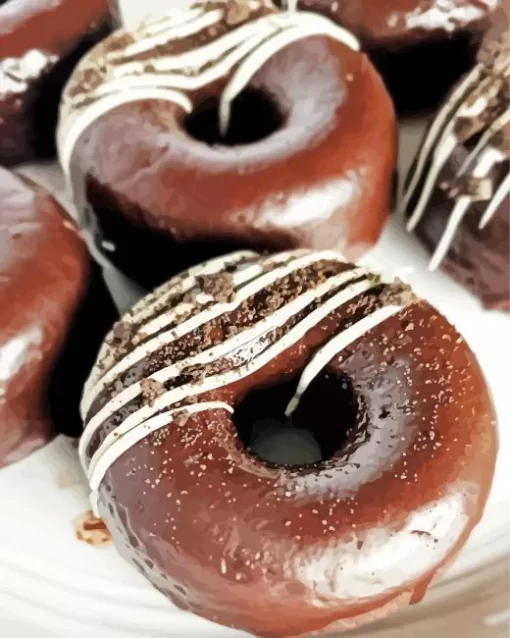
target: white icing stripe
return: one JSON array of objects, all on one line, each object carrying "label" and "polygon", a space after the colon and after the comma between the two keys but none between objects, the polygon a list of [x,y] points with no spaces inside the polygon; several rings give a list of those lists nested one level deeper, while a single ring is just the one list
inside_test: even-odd
[{"label": "white icing stripe", "polygon": [[[427,153],[422,156],[413,175],[411,182],[407,188],[403,203],[403,211],[407,208],[418,184],[421,178],[426,165],[430,161],[435,162],[437,154],[442,154],[442,150],[441,146],[446,143],[450,134],[454,135],[455,124],[458,118],[474,118],[480,116],[488,105],[490,98],[494,96],[496,89],[493,77],[487,76],[478,84],[481,74],[481,67],[475,67],[474,71],[470,74],[466,80],[470,80],[474,83],[471,87],[472,93],[468,92],[465,96],[458,95],[463,98],[455,104],[452,104],[452,109],[457,108],[459,112],[452,112],[448,111],[447,115],[452,115],[449,122],[441,121],[445,125],[442,131],[436,130],[437,135],[436,138],[429,140]],[[480,92],[479,96],[471,102],[472,95],[477,93]],[[477,74],[474,73],[478,68],[480,72]],[[464,86],[464,82],[461,86],[465,88],[470,88]],[[418,165],[421,167],[418,172]],[[474,79],[470,76],[475,75]]]},{"label": "white icing stripe", "polygon": [[157,35],[163,31],[167,31],[169,23],[173,27],[193,21],[204,13],[204,6],[199,7],[191,7],[185,11],[176,7],[172,7],[169,9],[165,9],[165,15],[158,20],[149,20],[142,23],[143,32],[150,36]]},{"label": "white icing stripe", "polygon": [[118,363],[104,374],[100,381],[84,397],[84,409],[86,413],[93,401],[108,384],[115,380],[118,375],[160,348],[173,342],[211,320],[216,318],[222,314],[233,311],[244,301],[264,288],[274,283],[279,279],[287,276],[300,269],[326,259],[338,261],[338,253],[329,251],[311,253],[296,259],[289,265],[274,269],[264,274],[242,288],[236,295],[233,301],[228,303],[218,303],[201,313],[184,322],[175,328],[165,332],[135,348]]},{"label": "white icing stripe", "polygon": [[365,334],[397,313],[403,308],[399,305],[389,305],[378,309],[374,312],[354,324],[334,337],[320,349],[316,353],[303,371],[298,384],[295,394],[289,403],[285,412],[286,416],[290,416],[295,411],[299,404],[301,398],[311,383],[332,359],[350,345]]},{"label": "white icing stripe", "polygon": [[[138,324],[152,316],[158,307],[164,306],[174,295],[186,293],[196,285],[198,275],[206,276],[221,273],[227,265],[235,265],[244,260],[259,258],[257,254],[251,251],[239,251],[226,257],[215,258],[205,262],[200,266],[195,266],[174,277],[138,302],[123,318],[123,323]],[[107,371],[96,365],[84,386],[84,395],[90,391],[91,386],[98,382]],[[107,357],[116,350],[116,346],[111,344],[111,333],[102,346],[97,357],[97,361],[101,361]],[[84,412],[84,402],[82,397],[80,404],[80,412]],[[146,326],[141,329],[145,332]]]},{"label": "white icing stripe", "polygon": [[[196,267],[187,272],[191,275],[182,279],[180,285],[178,282],[164,294],[160,297],[151,295],[151,301],[148,306],[152,312],[156,306],[162,308],[171,295],[181,291],[181,283],[184,284],[184,291],[192,289],[197,283],[197,277],[221,272],[220,264],[223,260],[217,259],[206,263],[203,269]],[[97,366],[92,372],[85,386],[80,408],[83,419],[98,393],[111,381],[111,377],[125,370],[119,364],[103,372]],[[254,279],[262,274],[262,268],[260,264],[256,263],[234,274],[234,283],[241,284]],[[309,255],[309,251],[305,250],[282,252],[265,260],[265,267],[276,265],[285,266],[293,253],[295,257],[303,255]],[[195,327],[191,319],[181,324],[174,335],[181,336]],[[162,326],[169,323],[166,318],[175,316],[173,310],[160,315],[160,322]],[[143,315],[139,312],[135,312],[135,315],[131,317],[133,323],[138,323],[142,317],[147,317],[147,313]],[[98,360],[107,355],[107,351],[101,350]],[[92,389],[101,379],[101,386],[92,393]],[[238,262],[242,260],[243,253],[235,253]],[[338,257],[333,253],[320,253],[328,255],[328,259]],[[223,267],[234,262],[234,260],[224,260]],[[142,309],[143,299],[133,310]],[[146,331],[147,326],[143,326],[142,331]],[[164,286],[157,290],[163,291]],[[114,346],[108,347],[115,350]],[[108,374],[109,378],[104,380]]]},{"label": "white icing stripe", "polygon": [[[156,86],[167,86],[174,89],[195,90],[215,81],[227,74],[240,60],[246,56],[262,42],[277,32],[277,25],[269,22],[267,18],[261,18],[262,24],[250,23],[203,47],[182,54],[153,61],[151,65],[155,72],[147,73],[142,62],[131,62],[113,69],[112,79],[106,82],[97,89],[95,95],[97,99],[130,86],[144,87]],[[187,75],[184,71],[188,70],[191,64],[194,72]],[[231,41],[225,42],[229,37]]]},{"label": "white icing stripe", "polygon": [[[307,16],[307,24],[299,24],[282,33],[277,35],[269,41],[262,44],[242,63],[241,63],[226,87],[221,97],[219,113],[220,119],[220,130],[225,134],[230,118],[231,104],[235,98],[248,84],[257,71],[272,57],[280,50],[299,40],[313,36],[324,36],[329,37],[355,50],[359,50],[359,44],[356,38],[348,31],[335,25],[329,20],[318,15],[300,13]],[[297,12],[286,15],[297,16]]]},{"label": "white icing stripe", "polygon": [[[164,283],[134,305],[127,315],[132,321],[137,323],[147,318],[156,306],[160,306],[164,295],[167,299],[171,294],[181,292],[181,286],[187,286],[189,281],[196,283],[197,277],[221,273],[229,266],[239,266],[241,262],[246,262],[242,265],[261,273],[260,255],[252,251],[239,251],[223,257],[214,258],[200,265],[191,268],[174,276],[168,282]],[[278,265],[284,265],[297,257],[309,254],[310,249],[298,249],[277,253],[266,258],[263,263],[267,266]],[[238,273],[234,270],[233,277],[239,277]],[[146,309],[151,311],[146,313]]]},{"label": "white icing stripe", "polygon": [[[156,316],[145,324],[142,328],[144,334],[148,336],[156,333],[179,320],[182,315],[213,300],[213,296],[201,293],[195,296],[193,302],[183,302],[177,305],[172,309],[163,314]],[[233,277],[233,283],[236,289],[242,285],[250,282],[261,274],[260,266],[254,265],[238,272]],[[183,290],[183,293],[191,290],[199,284],[195,277],[190,286],[187,286],[187,290]],[[162,300],[161,305],[166,302]]]},{"label": "white icing stripe", "polygon": [[[155,318],[143,326],[143,332],[148,335],[156,333],[170,323],[172,319],[172,314],[182,314],[182,312],[195,307],[193,303],[179,305],[175,310],[179,309],[178,313],[174,311],[163,314]],[[243,285],[255,280],[262,274],[262,269],[259,264],[255,264],[240,270],[232,276],[234,286],[236,289]],[[277,264],[283,267],[288,261],[281,258],[283,254],[279,254],[280,259],[268,259],[265,263],[266,266]],[[204,301],[212,300],[212,297],[208,296]],[[163,300],[156,305],[161,305],[165,302]],[[193,285],[197,284],[196,277]],[[309,251],[302,251],[306,253]]]},{"label": "white icing stripe", "polygon": [[[262,274],[262,267],[257,263],[242,269],[232,275],[233,285],[237,288],[242,285],[249,282]],[[171,322],[166,319],[171,317],[170,312],[165,314],[160,315],[144,325],[142,329],[145,334],[149,335],[159,331]],[[281,253],[277,256],[275,255],[271,258],[266,260],[265,265],[268,267],[274,265],[284,266],[288,262],[288,258],[285,258],[285,253]],[[153,311],[155,306],[161,307],[168,300],[171,295],[166,295],[165,298],[160,298],[151,306]],[[186,289],[181,292],[186,292],[193,289],[197,284],[197,277],[190,278],[191,285],[186,285]],[[186,310],[190,304],[182,304],[180,314],[183,309]],[[203,272],[197,276],[206,276],[206,274],[214,274],[214,272],[209,273]],[[303,250],[301,254],[307,254],[308,250]],[[217,270],[216,272],[222,272]]]},{"label": "white icing stripe", "polygon": [[154,68],[159,72],[169,72],[188,67],[192,65],[194,69],[198,69],[222,58],[225,54],[241,44],[253,42],[241,57],[247,54],[252,47],[256,46],[256,42],[264,39],[282,29],[282,21],[275,16],[265,16],[243,25],[221,37],[199,48],[172,56],[153,61]]},{"label": "white icing stripe", "polygon": [[[102,455],[97,460],[93,466],[92,463],[88,469],[84,468],[89,476],[89,483],[92,491],[91,498],[94,511],[98,516],[97,504],[98,496],[97,491],[106,473],[113,463],[136,444],[151,434],[170,424],[177,413],[183,412],[183,408],[176,408],[162,413],[145,422],[141,428],[131,431],[123,437],[119,437],[116,441],[115,446],[106,449]],[[231,406],[222,402],[204,402],[185,407],[185,413],[191,415],[209,410],[224,410],[231,413],[234,411]]]},{"label": "white icing stripe", "polygon": [[[244,22],[216,37],[207,31],[225,19],[226,6],[208,11],[205,6],[176,20],[175,12],[161,21],[160,25],[146,26],[132,36],[138,40],[121,50],[107,51],[107,44],[94,54],[100,59],[103,82],[89,93],[71,97],[74,87],[71,79],[64,95],[57,138],[60,158],[64,171],[68,174],[74,148],[83,132],[95,120],[125,102],[149,99],[161,99],[173,102],[188,112],[194,108],[186,91],[195,91],[233,73],[220,100],[221,127],[226,130],[231,103],[262,65],[281,49],[298,40],[313,36],[326,36],[359,51],[359,43],[351,33],[314,13],[295,11],[270,13],[251,21],[247,18]],[[173,55],[161,53],[160,49],[174,41],[195,37],[202,33],[211,40],[200,47]],[[87,56],[79,65],[77,71],[93,70],[98,65],[95,61],[90,62]],[[123,60],[153,52],[150,61]],[[261,3],[251,3],[251,7],[267,10],[267,6]]]},{"label": "white icing stripe", "polygon": [[60,151],[60,161],[66,173],[70,173],[72,153],[80,137],[90,125],[103,115],[125,104],[147,100],[160,100],[174,103],[182,107],[185,112],[189,113],[192,109],[191,100],[183,93],[167,88],[162,88],[157,86],[140,88],[124,87],[121,93],[103,98],[101,102],[92,103],[81,113],[79,118],[70,117],[62,118],[57,134],[57,141]]},{"label": "white icing stripe", "polygon": [[198,17],[204,13],[204,6],[194,8],[192,7],[185,11],[176,7],[166,9],[164,17],[156,20],[151,20],[143,22],[141,27],[148,36],[154,36],[159,34],[168,30],[169,23],[172,26],[176,26],[193,21]]},{"label": "white icing stripe", "polygon": [[[315,289],[307,291],[269,316],[254,324],[252,328],[243,331],[219,344],[181,362],[165,367],[147,378],[161,382],[165,382],[180,375],[182,370],[192,365],[203,364],[209,364],[224,357],[230,352],[260,337],[265,333],[283,325],[316,299],[341,286],[368,273],[363,269],[359,268],[344,272],[339,275],[332,277]],[[92,432],[130,401],[141,394],[141,383],[134,383],[115,396],[89,421],[87,428]]]},{"label": "white icing stripe", "polygon": [[198,266],[195,266],[184,272],[180,273],[167,282],[156,289],[150,294],[142,299],[129,311],[128,315],[131,322],[138,323],[148,318],[153,312],[155,307],[164,303],[173,295],[190,290],[196,283],[198,276],[203,276],[221,273],[229,265],[235,266],[241,262],[250,260],[253,262],[258,262],[259,256],[255,253],[251,251],[239,251],[226,257],[214,258]]},{"label": "white icing stripe", "polygon": [[448,220],[446,227],[436,247],[428,267],[429,271],[433,271],[437,269],[446,255],[453,241],[456,232],[464,216],[471,204],[471,198],[468,196],[462,196],[457,200]]},{"label": "white icing stripe", "polygon": [[[148,419],[161,410],[196,395],[200,395],[233,383],[254,373],[300,340],[310,330],[337,308],[379,284],[372,281],[365,281],[354,284],[330,299],[300,322],[280,339],[246,364],[222,374],[216,375],[203,379],[198,387],[194,382],[166,392],[158,397],[151,406],[146,405],[129,416],[111,433],[106,436],[101,446],[96,452],[91,461],[103,454],[105,449],[114,444],[116,439],[134,428],[139,427]],[[80,454],[85,460],[85,451],[84,446],[80,446]]]},{"label": "white icing stripe", "polygon": [[484,213],[479,223],[479,228],[483,229],[492,218],[504,200],[510,193],[510,174],[509,172],[500,185]]},{"label": "white icing stripe", "polygon": [[[455,91],[452,97],[440,112],[421,146],[416,163],[403,198],[403,212],[410,215],[407,222],[407,229],[412,232],[419,223],[434,192],[441,186],[439,182],[445,168],[452,159],[455,148],[465,142],[457,137],[456,124],[464,120],[472,120],[475,126],[470,136],[471,140],[476,140],[475,134],[479,137],[473,149],[464,145],[467,154],[460,167],[451,166],[454,176],[446,175],[453,188],[457,180],[469,181],[470,176],[477,178],[476,171],[482,171],[478,177],[487,177],[494,165],[508,158],[503,152],[489,155],[492,159],[486,159],[487,147],[494,135],[510,123],[510,108],[496,117],[496,113],[504,104],[502,91],[510,73],[510,57],[497,71],[480,65],[476,66]],[[473,202],[473,196],[461,194],[453,205],[446,227],[429,264],[429,269],[433,270],[438,267],[452,245],[455,233]],[[493,186],[494,193],[479,223],[482,229],[492,217],[505,196],[506,185],[503,181],[504,188]],[[486,162],[491,166],[486,172],[482,170]],[[417,197],[417,203],[410,209],[411,201]]]},{"label": "white icing stripe", "polygon": [[423,171],[429,159],[430,152],[436,148],[437,140],[448,121],[468,91],[475,86],[480,78],[483,66],[478,65],[469,73],[454,92],[436,117],[427,134],[420,148],[415,167],[405,193],[402,204],[402,209],[405,210],[408,206],[420,179]]},{"label": "white icing stripe", "polygon": [[[421,219],[436,185],[436,181],[439,175],[457,144],[456,136],[452,133],[448,137],[439,148],[440,155],[436,158],[429,171],[418,201],[407,223],[407,227],[408,231],[413,231],[416,227]],[[448,128],[453,130],[453,121]]]},{"label": "white icing stripe", "polygon": [[[463,196],[458,199],[450,216],[446,227],[436,248],[429,265],[429,270],[433,271],[438,267],[446,255],[453,241],[457,229],[472,202],[471,196]],[[500,150],[490,147],[482,155],[473,172],[473,178],[482,178],[486,177],[497,163],[501,162],[504,156]]]}]

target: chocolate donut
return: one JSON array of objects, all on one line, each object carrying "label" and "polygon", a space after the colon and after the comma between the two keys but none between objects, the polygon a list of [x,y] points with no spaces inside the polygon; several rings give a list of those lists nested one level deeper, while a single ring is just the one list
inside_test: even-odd
[{"label": "chocolate donut", "polygon": [[415,232],[434,253],[430,266],[431,270],[440,266],[479,297],[488,309],[510,310],[510,36],[507,23],[496,31],[492,31],[480,51],[479,62],[455,89],[428,129],[408,178],[403,201],[403,208],[408,217],[408,229]]},{"label": "chocolate donut", "polygon": [[431,108],[438,104],[455,81],[473,65],[481,38],[491,24],[496,23],[498,12],[506,3],[502,0],[391,0],[298,0],[300,8],[317,11],[352,31],[361,41],[382,74],[399,111],[407,113]]},{"label": "chocolate donut", "polygon": [[45,189],[0,168],[0,467],[19,459],[48,441],[56,430],[76,435],[81,427],[78,407],[81,390],[97,354],[101,342],[114,316],[113,306],[97,271],[92,270],[86,246],[74,223]]},{"label": "chocolate donut", "polygon": [[54,138],[60,93],[75,64],[88,48],[109,32],[109,16],[106,0],[0,0],[0,164],[7,165],[51,155],[55,151]]},{"label": "chocolate donut", "polygon": [[[156,587],[178,606],[217,622],[268,637],[280,637],[351,628],[383,616],[421,597],[433,576],[457,553],[480,518],[490,487],[496,452],[495,417],[489,393],[475,357],[457,331],[429,304],[416,298],[402,282],[385,283],[365,269],[343,262],[337,253],[297,250],[266,257],[243,251],[198,266],[165,284],[127,313],[107,338],[85,388],[81,407],[86,426],[78,449],[92,489],[92,503],[112,533],[116,546]],[[322,461],[302,466],[268,463],[243,444],[246,421],[274,418],[313,430],[323,452]]]},{"label": "chocolate donut", "polygon": [[65,92],[59,130],[60,159],[65,170],[71,174],[77,204],[100,249],[126,274],[146,288],[152,288],[185,267],[235,248],[251,247],[272,251],[303,246],[340,249],[353,260],[376,241],[389,211],[396,152],[395,121],[390,99],[369,60],[357,50],[357,40],[348,32],[316,14],[281,12],[258,0],[240,3],[230,1],[196,5],[187,12],[176,11],[133,32],[118,31],[91,52],[80,64]]}]

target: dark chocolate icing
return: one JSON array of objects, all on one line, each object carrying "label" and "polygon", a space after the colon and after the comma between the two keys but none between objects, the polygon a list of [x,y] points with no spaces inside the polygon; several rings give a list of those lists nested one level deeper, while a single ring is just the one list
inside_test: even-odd
[{"label": "dark chocolate icing", "polygon": [[30,0],[8,0],[0,5],[0,164],[9,165],[51,155],[55,152],[54,138],[60,94],[75,65],[91,46],[110,32],[109,15],[106,0]]},{"label": "dark chocolate icing", "polygon": [[43,189],[7,171],[0,169],[0,426],[0,466],[16,461],[45,443],[58,430],[76,436],[81,426],[78,407],[83,382],[95,358],[99,344],[114,316],[113,305],[96,267],[92,267],[86,246],[74,223],[52,197]]},{"label": "dark chocolate icing", "polygon": [[[435,574],[457,553],[480,518],[489,491],[496,453],[495,415],[481,370],[464,340],[441,315],[400,283],[384,284],[376,277],[341,261],[337,255],[303,252],[266,258],[232,255],[206,272],[208,276],[228,272],[232,278],[228,299],[204,295],[202,269],[172,281],[133,308],[108,337],[85,391],[83,409],[87,426],[79,447],[101,512],[120,552],[177,606],[218,622],[270,638],[352,628],[383,616],[420,597]],[[343,429],[346,412],[341,399],[347,378],[358,410],[344,443],[325,460],[307,466],[283,466],[265,462],[243,446],[236,431],[236,412],[244,398],[257,390],[259,404],[264,405],[264,391],[292,381],[299,401],[287,415],[308,420],[312,429],[322,413]],[[327,406],[312,384],[325,375],[338,389]],[[121,413],[136,394],[136,412]],[[360,323],[388,310],[367,329]],[[136,386],[141,377],[159,384]],[[290,305],[306,297],[298,309]],[[112,430],[111,415],[119,417]]]}]

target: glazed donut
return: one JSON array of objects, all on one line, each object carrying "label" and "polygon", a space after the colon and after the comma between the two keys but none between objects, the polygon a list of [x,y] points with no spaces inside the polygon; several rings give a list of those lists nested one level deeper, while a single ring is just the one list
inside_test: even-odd
[{"label": "glazed donut", "polygon": [[429,267],[433,270],[440,266],[479,297],[487,308],[510,311],[510,58],[510,34],[507,21],[499,28],[491,31],[480,51],[479,62],[455,89],[428,129],[408,178],[402,207],[408,218],[408,229],[415,232],[434,253]]},{"label": "glazed donut", "polygon": [[89,47],[109,32],[109,16],[106,0],[1,0],[0,5],[0,164],[7,165],[51,155],[55,150],[54,139],[60,93],[73,67]]},{"label": "glazed donut", "polygon": [[81,426],[78,408],[82,387],[97,354],[101,341],[114,317],[113,305],[97,272],[92,270],[86,246],[75,225],[53,198],[43,188],[0,168],[0,467],[17,460],[44,444],[55,432],[55,425],[63,432],[77,434]]},{"label": "glazed donut", "polygon": [[303,9],[317,11],[350,30],[360,39],[378,69],[382,74],[399,111],[406,112],[418,111],[436,106],[454,82],[474,64],[481,37],[491,24],[496,23],[498,11],[507,3],[503,0],[390,0],[299,0],[298,4]]},{"label": "glazed donut", "polygon": [[146,288],[152,288],[183,268],[233,248],[254,247],[264,251],[305,246],[340,249],[353,260],[376,241],[389,211],[396,152],[395,122],[391,102],[378,75],[364,55],[357,51],[357,40],[348,32],[316,14],[279,12],[259,0],[240,3],[233,1],[196,5],[186,12],[175,11],[133,33],[118,31],[100,45],[81,62],[65,92],[58,134],[61,164],[71,176],[78,208],[101,250],[127,275]]},{"label": "glazed donut", "polygon": [[[113,329],[86,384],[81,407],[86,426],[78,449],[91,486],[93,507],[105,521],[119,550],[162,592],[178,606],[220,623],[270,638],[350,628],[385,615],[420,597],[431,579],[461,547],[480,518],[490,487],[496,452],[495,417],[489,393],[475,357],[457,331],[431,306],[418,298],[401,282],[386,283],[366,270],[343,262],[337,252],[296,250],[265,257],[249,252],[239,252],[204,263],[178,276],[138,303]],[[270,418],[313,430],[324,458],[309,465],[267,463],[244,444],[247,423]]]}]

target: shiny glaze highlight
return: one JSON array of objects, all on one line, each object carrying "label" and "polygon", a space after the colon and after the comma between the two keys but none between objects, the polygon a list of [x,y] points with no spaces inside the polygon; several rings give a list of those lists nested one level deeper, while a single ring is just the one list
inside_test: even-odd
[{"label": "shiny glaze highlight", "polygon": [[499,0],[379,0],[375,2],[370,0],[299,0],[299,6],[318,10],[331,17],[358,35],[369,49],[396,46],[408,46],[425,39],[450,37],[460,32],[479,29],[486,27],[492,13],[496,11],[503,3]]},{"label": "shiny glaze highlight", "polygon": [[0,168],[0,467],[20,459],[49,440],[55,433],[55,420],[61,431],[75,434],[78,426],[78,400],[81,387],[108,324],[113,318],[113,308],[105,290],[93,274],[87,248],[74,223],[66,213],[44,189]]}]

